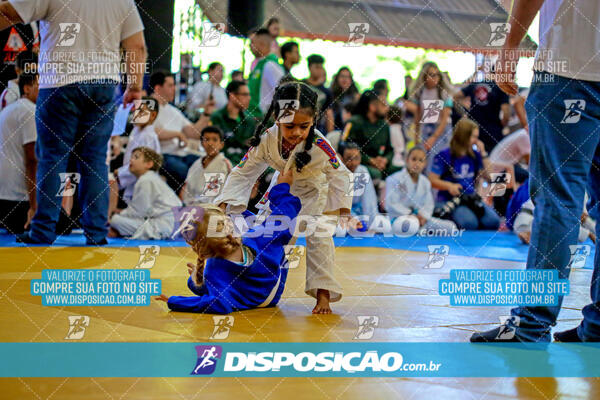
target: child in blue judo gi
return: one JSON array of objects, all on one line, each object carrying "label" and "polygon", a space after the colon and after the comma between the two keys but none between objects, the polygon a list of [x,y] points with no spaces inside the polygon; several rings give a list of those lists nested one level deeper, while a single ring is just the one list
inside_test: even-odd
[{"label": "child in blue judo gi", "polygon": [[[200,218],[194,221],[195,229],[183,235],[198,255],[197,265],[188,264],[190,275],[187,286],[198,296],[168,296],[161,294],[156,300],[165,301],[171,310],[176,311],[221,314],[260,307],[273,306],[277,304],[284,289],[288,269],[281,267],[284,262],[284,247],[290,240],[294,231],[294,226],[267,234],[253,235],[255,228],[240,237],[233,236],[233,224],[230,217],[226,215],[216,206],[207,206]],[[290,185],[292,181],[292,170],[287,173],[281,174],[276,184],[271,190],[269,196],[272,213],[262,225],[269,224],[269,218],[287,217],[293,222],[302,207],[299,198],[290,194]],[[209,234],[216,229],[219,235]]]}]

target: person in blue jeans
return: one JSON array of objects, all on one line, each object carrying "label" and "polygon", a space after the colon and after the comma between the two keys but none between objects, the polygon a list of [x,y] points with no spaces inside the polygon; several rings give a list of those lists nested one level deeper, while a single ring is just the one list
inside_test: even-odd
[{"label": "person in blue jeans", "polygon": [[[480,178],[488,178],[481,152],[485,152],[484,146],[478,138],[479,132],[477,124],[471,120],[464,118],[457,122],[450,143],[450,147],[439,152],[434,158],[432,169],[428,176],[433,188],[438,190],[437,207],[442,207],[448,201],[469,198],[476,201],[467,201],[461,200],[451,214],[451,218],[459,228],[469,230],[497,230],[500,223],[500,218],[494,209],[482,202],[476,193],[477,183]],[[478,147],[476,151],[472,146]]]},{"label": "person in blue jeans", "polygon": [[[599,37],[596,27],[600,22],[600,2],[579,2],[576,10],[570,3],[557,0],[537,1],[516,0],[509,22],[512,26],[498,60],[503,72],[498,81],[500,88],[509,94],[517,93],[514,78],[517,56],[509,50],[517,47],[536,14],[540,9],[540,44],[533,81],[526,104],[532,148],[530,164],[530,194],[535,206],[531,239],[526,268],[530,270],[540,269],[557,270],[560,279],[568,279],[570,274],[571,246],[576,245],[586,186],[591,199],[590,215],[597,218],[600,193],[600,60],[594,57]],[[556,306],[515,307],[511,310],[512,317],[504,325],[485,332],[473,333],[471,342],[549,342],[563,301],[561,296]],[[555,340],[563,342],[600,342],[600,252],[597,246],[591,285],[591,303],[583,308],[583,321],[575,328],[554,334]],[[549,73],[551,63],[558,60],[568,60],[554,73]],[[600,233],[597,223],[596,234]]]},{"label": "person in blue jeans", "polygon": [[[38,208],[32,220],[30,232],[17,236],[17,241],[32,244],[52,244],[56,237],[55,230],[61,207],[61,183],[69,175],[71,184],[77,184],[79,201],[82,211],[81,222],[88,245],[106,245],[109,192],[107,158],[108,143],[113,125],[114,97],[117,84],[121,78],[121,49],[126,55],[125,62],[127,87],[122,101],[126,104],[141,97],[146,55],[143,25],[134,0],[105,0],[98,2],[83,0],[72,0],[66,8],[63,0],[9,0],[0,4],[0,31],[14,24],[40,21],[39,80],[40,91],[36,105],[36,123],[37,133],[36,154],[38,161],[36,179]],[[77,160],[77,171],[66,171],[70,155]],[[80,173],[80,182],[77,181],[75,173]]]}]

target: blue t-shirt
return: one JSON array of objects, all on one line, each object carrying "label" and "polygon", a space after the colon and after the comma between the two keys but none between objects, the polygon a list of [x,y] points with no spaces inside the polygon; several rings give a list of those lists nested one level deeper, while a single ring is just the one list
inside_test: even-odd
[{"label": "blue t-shirt", "polygon": [[530,197],[529,190],[529,180],[527,179],[518,189],[511,198],[507,206],[506,215],[506,226],[511,230],[515,229],[513,228],[514,222],[524,203],[528,201]]},{"label": "blue t-shirt", "polygon": [[[474,151],[475,157],[467,155],[458,158],[451,156],[450,148],[446,148],[438,153],[435,157],[431,171],[439,176],[443,180],[455,183],[462,185],[464,193],[469,194],[475,192],[475,181],[479,172],[483,167],[482,157],[478,151]],[[438,191],[438,201],[448,201],[454,197],[447,191]]]}]

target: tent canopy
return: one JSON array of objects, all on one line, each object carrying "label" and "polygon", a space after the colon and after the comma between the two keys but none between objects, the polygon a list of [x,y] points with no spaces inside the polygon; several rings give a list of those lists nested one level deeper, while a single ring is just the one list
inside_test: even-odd
[{"label": "tent canopy", "polygon": [[[350,33],[349,24],[368,24],[368,31],[364,38],[364,43],[434,49],[476,52],[492,51],[498,48],[488,46],[492,33],[491,23],[502,23],[507,21],[508,14],[500,4],[494,0],[370,0],[358,2],[350,0],[264,0],[264,23],[271,17],[275,16],[280,20],[283,30],[282,35],[292,37],[338,41],[348,41]],[[227,0],[196,0],[207,17],[212,22],[227,22]],[[527,36],[521,44],[521,49],[534,51],[537,45]]]}]

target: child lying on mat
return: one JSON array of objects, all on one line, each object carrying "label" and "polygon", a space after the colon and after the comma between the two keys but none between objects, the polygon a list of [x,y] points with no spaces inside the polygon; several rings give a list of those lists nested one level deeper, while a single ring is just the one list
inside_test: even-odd
[{"label": "child lying on mat", "polygon": [[[284,262],[284,247],[292,237],[293,228],[277,231],[267,236],[247,237],[252,235],[233,237],[233,224],[230,217],[226,215],[217,206],[207,206],[198,220],[194,221],[195,230],[184,236],[197,254],[198,260],[196,265],[188,264],[190,275],[187,286],[198,296],[168,296],[161,294],[156,300],[167,302],[168,307],[174,311],[223,314],[252,308],[273,306],[278,303],[284,288],[288,270],[280,267]],[[269,197],[272,214],[266,219],[284,216],[292,220],[297,216],[301,208],[300,200],[289,193],[292,180],[292,170],[280,176],[276,185],[271,189]],[[211,237],[206,232],[215,225],[220,237]]]}]

